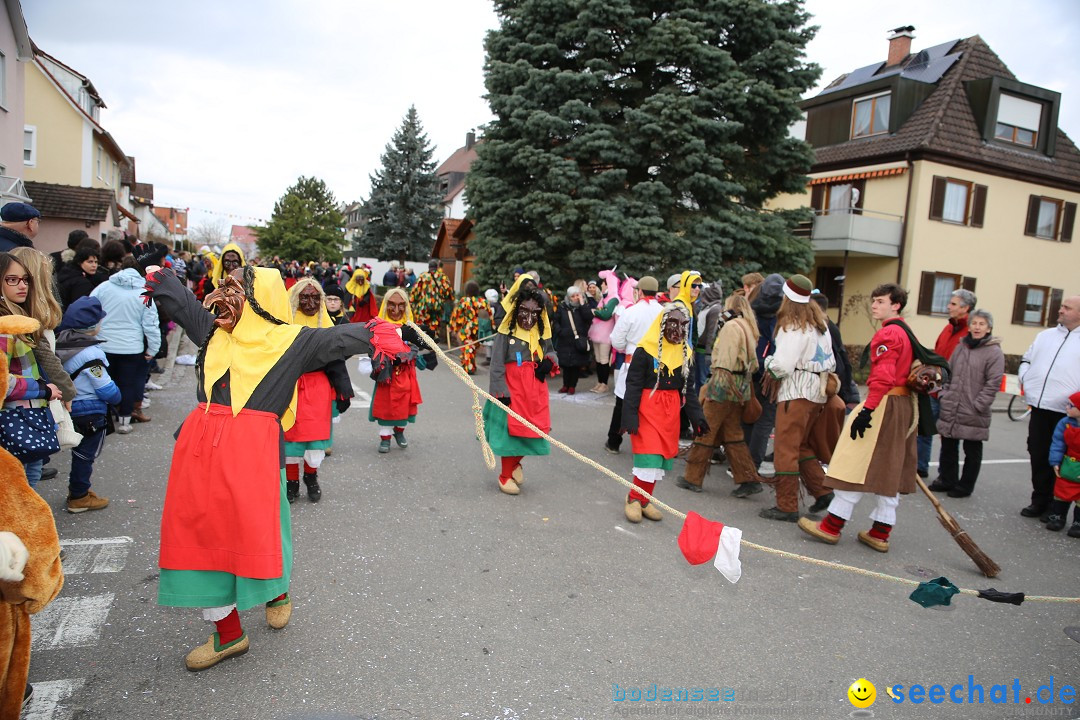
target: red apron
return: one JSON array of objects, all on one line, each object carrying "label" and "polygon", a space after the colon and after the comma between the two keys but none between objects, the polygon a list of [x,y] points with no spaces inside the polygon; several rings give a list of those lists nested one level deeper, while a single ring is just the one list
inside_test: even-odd
[{"label": "red apron", "polygon": [[415,364],[411,362],[406,364],[394,366],[389,383],[377,383],[370,410],[371,417],[377,420],[394,421],[406,421],[417,414],[418,406],[423,402],[416,376]]},{"label": "red apron", "polygon": [[320,370],[303,374],[297,384],[297,396],[296,419],[292,428],[285,433],[285,441],[290,442],[304,442],[326,440],[330,438],[331,430],[331,403],[336,397],[325,372]]},{"label": "red apron", "polygon": [[639,407],[639,433],[631,435],[632,450],[635,455],[658,455],[666,459],[671,459],[677,456],[680,431],[680,413],[682,401],[681,392],[674,390],[655,390],[648,388],[643,390]]},{"label": "red apron", "polygon": [[159,564],[162,569],[220,571],[247,578],[272,579],[282,576],[280,481],[281,430],[278,416],[273,413],[244,409],[234,418],[231,408],[221,405],[200,403],[185,420],[175,446],[162,516]]},{"label": "red apron", "polygon": [[[525,418],[548,435],[551,429],[548,386],[546,382],[538,380],[534,374],[538,363],[527,361],[518,365],[509,361],[505,367],[505,377],[511,400],[511,409]],[[541,437],[508,414],[508,434],[513,437],[532,438]]]}]

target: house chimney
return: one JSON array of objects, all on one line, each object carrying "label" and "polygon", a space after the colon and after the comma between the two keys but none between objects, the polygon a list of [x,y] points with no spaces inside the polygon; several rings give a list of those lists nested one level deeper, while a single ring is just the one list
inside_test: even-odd
[{"label": "house chimney", "polygon": [[892,30],[889,38],[889,50],[886,66],[891,67],[897,65],[910,55],[911,46],[911,42],[914,37],[913,33],[915,29],[913,26],[904,26]]},{"label": "house chimney", "polygon": [[475,144],[476,137],[474,132],[471,131],[467,133],[466,138],[465,149],[468,150],[472,148]]}]

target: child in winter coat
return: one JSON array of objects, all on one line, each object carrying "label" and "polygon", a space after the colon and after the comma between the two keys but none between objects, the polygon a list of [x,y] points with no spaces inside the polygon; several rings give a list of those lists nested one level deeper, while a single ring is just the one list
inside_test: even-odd
[{"label": "child in winter coat", "polygon": [[[1049,463],[1055,470],[1054,498],[1049,507],[1049,514],[1046,524],[1048,530],[1059,531],[1065,526],[1070,503],[1080,501],[1080,391],[1069,396],[1066,408],[1066,417],[1060,420],[1055,429],[1049,455]],[[1080,503],[1074,510],[1072,524],[1068,532],[1069,537],[1080,538]]]},{"label": "child in winter coat", "polygon": [[77,299],[68,307],[58,328],[56,353],[74,382],[77,393],[70,412],[76,429],[84,438],[73,450],[69,477],[69,494],[66,505],[68,512],[77,513],[104,508],[109,504],[108,498],[97,496],[90,488],[94,461],[102,451],[105,436],[109,406],[120,403],[121,393],[107,371],[108,362],[105,353],[99,346],[103,341],[96,338],[105,313],[98,298],[88,296]]}]

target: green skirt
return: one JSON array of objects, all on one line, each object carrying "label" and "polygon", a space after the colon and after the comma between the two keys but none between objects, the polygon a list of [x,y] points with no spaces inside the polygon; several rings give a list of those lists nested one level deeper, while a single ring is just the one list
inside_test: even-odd
[{"label": "green skirt", "polygon": [[482,414],[485,426],[485,436],[495,454],[502,457],[529,456],[550,455],[550,445],[548,441],[542,438],[528,438],[511,436],[508,432],[508,415],[496,407],[491,401],[486,401]]},{"label": "green skirt", "polygon": [[238,610],[244,610],[269,601],[288,591],[291,573],[293,555],[290,512],[285,493],[285,475],[282,469],[280,481],[280,520],[282,540],[282,577],[270,579],[257,579],[241,577],[221,571],[177,570],[160,569],[158,604],[167,606],[208,608],[227,606],[236,603]]}]

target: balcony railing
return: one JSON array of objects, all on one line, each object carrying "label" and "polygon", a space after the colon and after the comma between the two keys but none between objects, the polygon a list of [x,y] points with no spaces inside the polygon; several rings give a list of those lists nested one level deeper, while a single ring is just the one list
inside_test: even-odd
[{"label": "balcony railing", "polygon": [[858,256],[898,257],[903,225],[901,216],[859,209],[854,211],[842,210],[831,210],[824,214],[820,211],[814,216],[811,237],[814,252],[818,255],[839,255],[846,252]]}]

